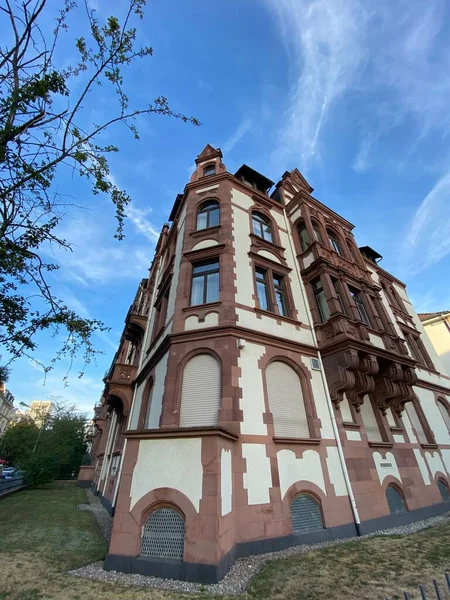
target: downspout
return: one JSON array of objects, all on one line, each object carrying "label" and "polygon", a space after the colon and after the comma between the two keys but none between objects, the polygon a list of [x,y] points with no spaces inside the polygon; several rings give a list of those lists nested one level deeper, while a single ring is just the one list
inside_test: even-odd
[{"label": "downspout", "polygon": [[[347,469],[343,450],[335,417],[333,404],[330,396],[327,382],[324,373],[323,365],[319,349],[318,354],[321,368],[320,371],[323,387],[325,391],[326,400],[338,451],[339,458],[344,477],[345,483],[350,500],[358,537],[361,535],[360,526],[360,519],[355,499]],[[310,315],[308,302],[305,297],[303,286],[303,282],[293,246],[290,233],[291,229],[287,218],[286,211],[284,208],[283,213],[286,230],[288,233],[288,240],[291,252],[294,259],[294,265],[299,280],[302,299],[304,305],[306,309],[308,324],[311,330],[313,341],[316,347],[318,347],[314,327]]]}]

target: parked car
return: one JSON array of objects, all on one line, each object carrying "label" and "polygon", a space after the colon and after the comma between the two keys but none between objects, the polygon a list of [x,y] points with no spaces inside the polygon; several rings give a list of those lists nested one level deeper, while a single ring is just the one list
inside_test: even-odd
[{"label": "parked car", "polygon": [[13,467],[5,467],[3,470],[2,477],[5,479],[10,479],[15,476],[16,476],[17,470]]}]

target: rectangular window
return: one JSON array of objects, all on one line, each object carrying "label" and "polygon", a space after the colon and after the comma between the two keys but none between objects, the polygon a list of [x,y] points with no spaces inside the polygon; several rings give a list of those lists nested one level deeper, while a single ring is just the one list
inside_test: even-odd
[{"label": "rectangular window", "polygon": [[214,259],[199,263],[195,263],[193,266],[192,280],[191,297],[191,305],[197,305],[219,301],[219,258]]},{"label": "rectangular window", "polygon": [[330,313],[322,283],[320,279],[318,279],[312,282],[312,286],[314,293],[316,302],[318,309],[322,322],[326,322],[330,317]]},{"label": "rectangular window", "polygon": [[356,306],[358,310],[359,315],[361,319],[366,325],[371,326],[371,323],[361,296],[361,292],[355,288],[349,286],[349,291],[352,296]]},{"label": "rectangular window", "polygon": [[340,285],[337,279],[332,279],[332,281],[340,306],[341,312],[345,315],[346,313],[345,306],[343,302],[341,293],[340,292]]},{"label": "rectangular window", "polygon": [[278,307],[278,313],[283,316],[287,316],[287,312],[286,297],[284,286],[284,277],[274,274],[273,277],[273,281],[275,296],[276,303]]},{"label": "rectangular window", "polygon": [[256,275],[256,283],[259,306],[262,310],[269,310],[270,305],[267,281],[267,271],[258,267],[255,271]]}]

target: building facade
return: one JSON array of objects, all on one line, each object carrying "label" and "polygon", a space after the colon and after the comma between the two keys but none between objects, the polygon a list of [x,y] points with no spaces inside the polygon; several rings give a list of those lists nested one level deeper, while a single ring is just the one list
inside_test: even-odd
[{"label": "building facade", "polygon": [[96,407],[92,440],[92,484],[114,517],[112,537],[104,568],[207,582],[219,580],[239,556],[284,548],[291,545],[355,535],[449,511],[450,437],[450,378],[443,374],[442,365],[407,296],[404,284],[379,266],[380,255],[371,248],[356,246],[351,223],[311,196],[313,190],[297,169],[285,173],[277,185],[245,164],[233,175],[226,170],[220,150],[207,146],[196,160],[196,169],[182,194],[177,196],[167,224],[163,227],[147,280],[142,280],[128,315],[118,351],[106,377],[104,395]]},{"label": "building facade", "polygon": [[426,332],[429,337],[434,348],[440,359],[445,370],[445,374],[450,376],[450,311],[440,311],[442,312],[426,313],[422,313],[418,315]]},{"label": "building facade", "polygon": [[14,397],[8,389],[7,391],[5,382],[0,382],[0,436],[2,436],[6,430],[9,424],[13,418],[15,414],[14,401]]}]

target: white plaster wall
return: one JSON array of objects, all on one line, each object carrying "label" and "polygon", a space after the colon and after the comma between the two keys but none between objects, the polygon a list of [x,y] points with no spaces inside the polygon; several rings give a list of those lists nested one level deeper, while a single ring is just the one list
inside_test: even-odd
[{"label": "white plaster wall", "polygon": [[301,212],[300,208],[296,208],[289,216],[290,222],[291,220],[291,225],[297,221],[301,216]]},{"label": "white plaster wall", "polygon": [[222,449],[221,456],[221,511],[222,517],[232,511],[232,454],[231,449]]},{"label": "white plaster wall", "polygon": [[422,455],[420,450],[416,448],[416,449],[413,450],[423,479],[425,485],[430,485],[431,481],[430,482],[429,472],[425,461]]},{"label": "white plaster wall", "polygon": [[346,436],[349,441],[361,441],[361,435],[359,431],[347,430],[346,431]]},{"label": "white plaster wall", "polygon": [[304,268],[308,268],[314,261],[315,259],[314,254],[311,250],[310,252],[302,256],[302,259]]},{"label": "white plaster wall", "polygon": [[219,322],[219,314],[216,312],[211,312],[206,314],[203,322],[200,322],[198,316],[194,315],[189,316],[185,320],[185,331],[190,330],[212,327],[218,326]]},{"label": "white plaster wall", "polygon": [[217,184],[218,185],[214,185],[199,189],[196,192],[198,195],[204,192],[208,191],[217,190],[219,189],[219,185]]},{"label": "white plaster wall", "polygon": [[[394,456],[391,452],[387,452],[385,458],[383,458],[382,454],[378,452],[374,452],[373,457],[380,483],[381,485],[385,478],[391,475],[397,478],[401,482],[401,478],[399,470]],[[389,463],[391,466],[383,466],[384,463]]]},{"label": "white plaster wall", "polygon": [[438,385],[444,387],[448,389],[450,395],[450,381],[445,375],[441,375],[431,372],[430,372],[425,369],[416,366],[416,372],[419,380],[424,382],[433,384]]},{"label": "white plaster wall", "polygon": [[152,394],[152,398],[149,416],[148,427],[151,428],[159,428],[159,422],[161,414],[163,397],[164,393],[167,368],[167,362],[169,353],[167,352],[161,359],[157,365],[154,372],[154,382]]},{"label": "white plaster wall", "polygon": [[[293,297],[295,301],[295,307],[298,313],[297,319],[306,325],[308,322],[307,312],[309,309],[302,300],[305,295],[303,282],[299,276],[298,265],[297,259],[294,253],[295,252],[291,234],[280,231],[280,238],[281,244],[285,249],[285,256],[288,267],[292,269],[290,276],[291,289]],[[282,227],[287,226],[284,219],[280,214],[280,219],[282,219]]]},{"label": "white plaster wall", "polygon": [[280,263],[280,261],[278,257],[274,254],[273,253],[266,250],[260,250],[256,253],[259,255],[275,262]]},{"label": "white plaster wall", "polygon": [[314,450],[308,450],[304,452],[301,459],[297,459],[293,451],[285,449],[278,452],[277,456],[280,484],[280,492],[283,499],[287,491],[292,485],[298,481],[305,480],[316,484],[326,495],[326,491],[321,462],[319,453]]},{"label": "white plaster wall", "polygon": [[368,395],[365,395],[363,399],[363,403],[360,408],[361,408],[360,412],[367,436],[369,441],[382,441],[382,437],[376,418],[373,407],[371,403]]},{"label": "white plaster wall", "polygon": [[243,421],[241,424],[241,433],[246,434],[267,435],[267,426],[263,421],[263,414],[265,410],[263,386],[262,373],[258,365],[259,360],[265,352],[265,346],[251,343],[247,343],[245,347],[240,350],[240,354],[238,360],[238,364],[241,370],[241,375],[239,378],[239,385],[242,391],[242,397],[240,400],[240,407],[243,412]]},{"label": "white plaster wall", "polygon": [[180,439],[173,438],[169,439],[140,440],[138,457],[134,471],[130,493],[131,497],[130,509],[146,494],[154,489],[166,487],[178,490],[188,497],[198,512],[202,495],[202,483],[203,471],[201,459],[201,438],[186,438]]},{"label": "white plaster wall", "polygon": [[403,435],[401,434],[394,434],[393,437],[395,443],[405,443],[405,440]]},{"label": "white plaster wall", "polygon": [[442,461],[441,456],[438,451],[432,452],[427,451],[425,454],[425,458],[427,462],[431,472],[433,478],[438,471],[446,474],[446,470]]},{"label": "white plaster wall", "polygon": [[336,496],[347,496],[348,493],[344,477],[337,447],[327,447],[327,457],[326,459],[328,472],[330,480],[334,487]]},{"label": "white plaster wall", "polygon": [[348,400],[344,392],[343,397],[343,399],[340,404],[339,406],[341,413],[343,421],[348,422],[353,422],[353,418],[351,412]]},{"label": "white plaster wall", "polygon": [[266,455],[266,444],[242,444],[242,457],[246,459],[246,472],[243,476],[244,489],[246,487],[248,494],[248,503],[249,505],[270,503],[269,489],[272,487],[272,481],[270,464],[270,460]]},{"label": "white plaster wall", "polygon": [[411,422],[407,413],[405,409],[402,414],[402,420],[406,431],[408,435],[409,441],[411,443],[416,443],[418,442],[417,438],[413,432]]},{"label": "white plaster wall", "polygon": [[371,343],[375,346],[379,348],[385,349],[385,346],[383,341],[381,337],[380,336],[369,332],[369,338]]},{"label": "white plaster wall", "polygon": [[135,429],[137,428],[139,416],[141,408],[143,392],[145,388],[146,382],[147,381],[143,381],[135,390],[134,397],[129,425],[129,429]]},{"label": "white plaster wall", "polygon": [[217,240],[211,239],[206,239],[199,242],[193,246],[192,251],[198,250],[210,247],[217,246],[218,244]]},{"label": "white plaster wall", "polygon": [[321,422],[321,437],[324,439],[334,439],[334,433],[328,407],[327,403],[325,390],[322,377],[320,371],[310,369],[310,357],[302,356],[302,362],[308,370],[311,375],[311,379],[310,381],[313,393],[313,397],[317,414]]},{"label": "white plaster wall", "polygon": [[[235,248],[235,263],[236,286],[237,290],[236,295],[236,302],[246,306],[254,306],[253,293],[254,295],[254,288],[251,273],[250,260],[248,256],[250,249],[250,235],[249,215],[243,210],[247,210],[254,204],[251,198],[239,190],[232,190],[232,202],[239,206],[232,205]],[[238,207],[242,207],[243,211]]]},{"label": "white plaster wall", "polygon": [[441,452],[442,459],[446,468],[447,473],[450,475],[450,449],[442,449]]},{"label": "white plaster wall", "polygon": [[450,376],[450,332],[443,320],[428,324],[424,328],[439,358],[444,369],[443,374]]},{"label": "white plaster wall", "polygon": [[[255,330],[262,331],[277,337],[309,345],[313,345],[312,335],[311,331],[303,328],[297,330],[295,325],[285,321],[281,321],[279,325],[274,317],[264,315],[258,315],[252,310],[247,310],[237,307],[236,311],[238,319],[238,325]],[[253,289],[253,284],[251,280],[251,272],[249,267],[247,278]],[[250,307],[255,307],[255,302],[252,298],[251,304],[246,304]]]},{"label": "white plaster wall", "polygon": [[416,386],[414,386],[414,390],[418,397],[428,423],[434,434],[438,444],[450,444],[450,435],[436,402],[433,391]]}]

